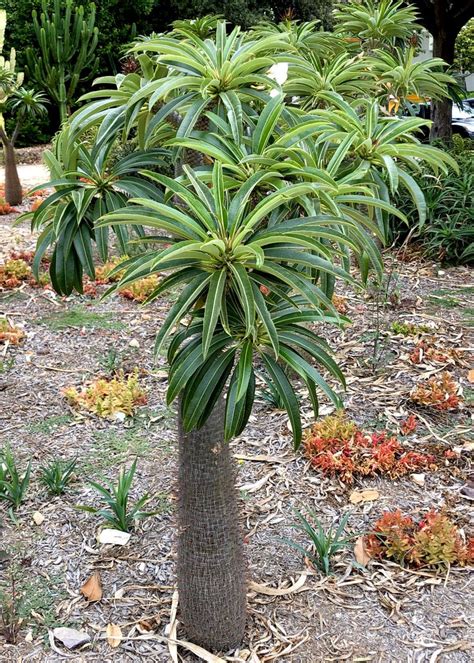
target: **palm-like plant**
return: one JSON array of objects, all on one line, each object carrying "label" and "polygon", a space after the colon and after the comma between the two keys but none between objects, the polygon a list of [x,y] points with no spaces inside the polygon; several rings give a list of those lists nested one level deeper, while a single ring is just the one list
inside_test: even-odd
[{"label": "palm-like plant", "polygon": [[374,76],[366,62],[359,55],[351,56],[348,52],[344,52],[330,59],[326,59],[317,53],[307,50],[299,56],[289,57],[289,66],[288,79],[283,87],[285,93],[291,97],[296,97],[296,103],[307,111],[324,105],[322,94],[328,92],[335,92],[347,97],[360,98],[361,94],[369,94],[374,86]]},{"label": "palm-like plant", "polygon": [[[114,142],[104,143],[99,142],[90,152],[85,145],[77,143],[71,151],[67,126],[55,143],[54,151],[47,151],[44,156],[53,178],[50,182],[41,185],[33,190],[54,186],[56,190],[44,200],[35,211],[24,214],[22,218],[32,220],[32,229],[42,229],[32,267],[37,277],[42,257],[49,247],[54,246],[50,267],[51,282],[58,293],[68,295],[75,289],[82,293],[82,277],[84,270],[93,280],[95,276],[93,245],[97,245],[101,259],[105,262],[108,258],[109,244],[108,228],[98,228],[95,223],[103,214],[123,206],[129,196],[160,196],[160,191],[151,183],[135,174],[142,168],[156,166],[161,167],[166,166],[164,159],[168,153],[163,149],[133,152],[114,160],[112,153]],[[113,228],[122,254],[127,254],[130,229],[121,226]],[[131,230],[138,236],[143,234],[142,229],[136,226]]]},{"label": "palm-like plant", "polygon": [[314,50],[321,55],[328,56],[345,49],[345,45],[342,45],[340,40],[333,34],[317,28],[320,21],[316,20],[304,22],[288,18],[278,23],[264,21],[260,22],[250,33],[250,38],[264,38],[273,35],[282,36],[287,44],[288,50],[298,53],[306,49]]},{"label": "palm-like plant", "polygon": [[178,136],[188,136],[207,109],[211,109],[228,118],[232,128],[234,139],[239,140],[242,129],[242,117],[247,105],[253,100],[265,101],[267,97],[263,91],[273,89],[278,86],[266,73],[275,61],[271,54],[285,47],[283,40],[277,35],[257,40],[245,40],[245,34],[237,27],[227,35],[225,21],[218,21],[215,39],[203,39],[192,31],[176,28],[174,33],[182,34],[184,39],[168,36],[137,44],[132,48],[132,52],[150,54],[156,54],[156,62],[167,67],[168,75],[161,79],[151,81],[140,89],[130,100],[130,106],[141,105],[146,98],[151,109],[158,102],[167,102],[160,115],[163,120],[176,111],[182,115]]},{"label": "palm-like plant", "polygon": [[[316,322],[341,323],[330,299],[335,278],[353,282],[349,254],[368,261],[380,276],[380,256],[373,242],[378,211],[397,214],[387,193],[410,181],[407,169],[415,169],[422,150],[412,135],[422,121],[381,117],[376,100],[381,94],[367,54],[352,58],[353,47],[341,37],[339,58],[329,64],[305,44],[297,54],[298,42],[281,32],[260,37],[234,30],[227,36],[224,22],[217,22],[215,37],[204,37],[188,26],[175,26],[174,34],[137,43],[132,49],[139,62],[139,71],[106,80],[110,87],[87,94],[88,103],[71,118],[63,143],[73,148],[85,164],[111,149],[109,144],[133,134],[144,152],[165,146],[172,149],[180,175],[174,179],[141,166],[135,191],[127,187],[120,209],[101,209],[102,216],[90,215],[86,229],[89,234],[131,227],[141,228],[144,251],[119,266],[126,270],[118,288],[156,271],[166,274],[148,300],[154,299],[177,287],[178,295],[158,333],[155,348],[158,353],[167,346],[169,369],[168,403],[179,400],[179,489],[178,582],[182,620],[190,638],[205,646],[225,650],[241,641],[245,624],[245,568],[231,458],[226,441],[242,432],[251,412],[259,368],[265,370],[269,384],[287,412],[296,448],[302,437],[297,385],[305,385],[316,413],[319,391],[336,403],[340,402],[330,383],[344,379],[327,346],[312,327]],[[75,212],[67,199],[68,216],[44,214],[49,240],[58,247],[58,239],[89,204],[83,202]],[[286,94],[298,97],[286,105],[278,94],[272,99],[269,92],[280,89],[267,72],[276,62],[291,64]],[[97,142],[91,151],[80,146],[82,133],[97,125]],[[448,162],[426,147],[425,160],[440,168]],[[56,183],[58,199],[71,194],[62,187],[72,186],[68,177]],[[190,152],[199,154],[198,169],[185,161]],[[77,166],[73,167],[74,187],[86,188],[91,182],[77,183]],[[91,200],[102,196],[95,182]],[[89,260],[74,247],[79,263]],[[321,77],[314,86],[314,71]]]},{"label": "palm-like plant", "polygon": [[[388,203],[393,202],[401,187],[407,190],[417,208],[421,225],[426,219],[426,209],[424,196],[412,174],[418,173],[423,162],[435,172],[447,172],[449,168],[458,171],[457,162],[445,151],[420,143],[415,134],[427,123],[419,118],[402,118],[382,115],[378,102],[365,99],[350,103],[337,94],[325,93],[320,96],[332,109],[319,109],[301,120],[296,129],[289,131],[276,141],[276,145],[285,146],[292,149],[292,159],[306,181],[320,180],[323,173],[333,178],[334,186],[338,187],[337,193],[333,193],[333,200],[338,201],[341,195],[364,193],[358,190],[362,178],[367,185],[371,181],[376,189],[378,198]],[[376,200],[369,204],[369,214],[376,217],[380,234],[385,242],[391,241],[388,210]],[[305,136],[304,148],[295,148],[295,135],[298,140]],[[346,209],[345,214],[357,214],[356,210]]]},{"label": "palm-like plant", "polygon": [[180,438],[178,582],[182,617],[189,636],[206,646],[222,649],[236,644],[241,638],[245,620],[245,588],[241,536],[235,521],[237,512],[227,440],[241,433],[250,415],[255,394],[256,366],[265,367],[270,385],[286,408],[296,449],[303,435],[296,384],[304,383],[317,413],[319,390],[336,404],[340,402],[322,371],[343,384],[344,379],[326,344],[307,323],[341,321],[315,274],[353,281],[348,269],[336,263],[345,249],[376,254],[369,235],[341,208],[338,214],[290,215],[295,205],[312,208],[312,197],[320,191],[320,183],[289,182],[255,201],[254,193],[269,174],[263,169],[254,173],[243,185],[226,187],[222,163],[216,160],[208,177],[185,166],[181,182],[153,172],[141,173],[165,189],[164,200],[132,199],[124,209],[106,215],[98,227],[133,223],[156,231],[148,240],[168,245],[160,250],[152,249],[121,264],[125,271],[120,287],[158,270],[167,274],[150,297],[149,301],[176,287],[183,288],[156,337],[155,352],[159,352],[168,340],[169,384],[167,397],[169,404],[179,397]]},{"label": "palm-like plant", "polygon": [[22,72],[16,72],[16,55],[15,50],[11,49],[9,61],[5,59],[2,54],[7,17],[5,10],[0,10],[0,104],[5,105],[6,110],[12,112],[16,121],[11,137],[7,135],[3,114],[0,110],[0,138],[3,146],[5,158],[5,200],[12,205],[20,204],[23,196],[22,189],[17,170],[15,152],[15,144],[22,125],[26,117],[32,117],[45,114],[47,100],[44,94],[22,87],[24,77]]},{"label": "palm-like plant", "polygon": [[[285,364],[301,376],[313,395],[318,385],[337,404],[337,398],[321,376],[302,355],[307,352],[338,379],[343,380],[342,375],[327,353],[326,345],[301,324],[310,320],[337,320],[337,315],[325,293],[301,272],[302,267],[313,268],[352,282],[350,274],[334,264],[334,247],[321,240],[329,238],[337,243],[359,249],[350,234],[335,231],[334,225],[356,226],[351,219],[320,215],[312,217],[278,220],[268,229],[266,220],[273,212],[286,211],[288,203],[318,190],[318,185],[313,183],[290,184],[266,196],[254,208],[249,200],[266,172],[256,173],[236,191],[226,189],[221,163],[216,162],[212,171],[212,188],[208,189],[191,168],[184,167],[188,180],[188,187],[163,175],[148,173],[149,178],[165,186],[165,202],[134,198],[126,208],[109,214],[98,225],[132,224],[157,229],[162,240],[168,244],[173,233],[172,245],[158,252],[151,251],[120,265],[127,270],[120,287],[142,277],[144,273],[165,271],[167,275],[149,299],[153,299],[176,285],[186,284],[157,335],[155,351],[159,351],[180,320],[191,313],[194,321],[187,329],[174,337],[169,356],[171,367],[168,401],[172,402],[181,393],[183,425],[186,433],[202,426],[210,414],[229,375],[236,399],[232,409],[228,398],[226,417],[226,438],[230,439],[245,426],[249,413],[243,406],[254,399],[253,355],[258,356],[265,366],[288,411],[296,448],[301,441],[301,429],[296,396],[281,366]],[[289,291],[298,293],[296,300],[289,297]],[[191,346],[194,350],[192,363],[188,356]],[[262,287],[272,295],[267,298],[261,292]]]},{"label": "palm-like plant", "polygon": [[411,38],[420,27],[416,22],[417,18],[417,10],[400,0],[395,1],[391,0],[349,0],[348,2],[340,3],[334,11],[335,23],[335,33],[343,35],[351,35],[357,37],[369,48],[374,48],[385,45],[394,46]]},{"label": "palm-like plant", "polygon": [[416,61],[414,48],[405,49],[395,48],[392,53],[378,49],[374,57],[370,58],[371,67],[377,80],[377,84],[383,96],[394,98],[399,102],[412,96],[424,99],[438,99],[446,96],[446,85],[455,85],[455,79],[444,71],[446,65],[439,57],[423,61]]}]

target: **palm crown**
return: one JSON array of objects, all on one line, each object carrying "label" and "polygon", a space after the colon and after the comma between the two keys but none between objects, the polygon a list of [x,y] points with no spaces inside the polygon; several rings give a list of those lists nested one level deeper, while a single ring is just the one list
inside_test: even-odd
[{"label": "palm crown", "polygon": [[[144,250],[119,266],[126,272],[117,288],[153,273],[165,274],[150,300],[176,287],[180,292],[156,338],[157,353],[167,342],[170,367],[168,402],[180,396],[184,427],[189,431],[203,425],[228,383],[225,426],[227,439],[239,433],[247,422],[254,398],[257,366],[264,367],[290,418],[295,444],[301,441],[301,423],[293,378],[304,381],[316,412],[318,389],[339,404],[323,373],[343,383],[343,377],[326,344],[309,325],[316,322],[343,323],[330,301],[336,279],[354,282],[350,258],[353,253],[365,272],[370,268],[381,274],[381,260],[373,236],[385,237],[388,215],[402,216],[390,202],[401,185],[409,191],[423,216],[423,196],[410,174],[422,160],[441,170],[456,165],[437,149],[421,145],[413,133],[423,124],[419,119],[403,120],[379,109],[388,86],[401,95],[409,91],[389,76],[397,52],[392,39],[403,36],[390,28],[385,33],[392,50],[389,56],[380,58],[376,49],[358,55],[346,37],[325,39],[312,23],[273,31],[262,25],[249,35],[236,28],[228,34],[224,21],[215,21],[215,36],[207,36],[214,23],[208,18],[201,26],[175,25],[173,34],[136,42],[130,51],[138,56],[140,71],[100,80],[109,86],[86,95],[87,104],[73,116],[61,139],[66,152],[73,147],[81,165],[68,168],[56,183],[58,191],[33,214],[34,225],[46,225],[39,249],[55,244],[53,268],[64,276],[56,279],[59,291],[70,292],[80,278],[82,265],[91,273],[91,242],[104,245],[104,232],[111,226],[121,239],[126,228],[138,228]],[[111,144],[128,139],[132,144],[133,177],[126,177],[126,167],[107,167]],[[268,73],[275,62],[289,62],[288,80],[281,89]],[[174,179],[158,171],[166,149],[180,166]],[[82,134],[97,126],[95,147],[89,152],[80,144]],[[437,93],[442,93],[448,79],[430,64]],[[191,150],[202,156],[195,170],[182,161]],[[72,253],[76,277],[66,279]],[[81,212],[81,222],[74,225],[75,208]],[[323,53],[333,47],[332,60]],[[379,80],[389,81],[383,90]]]}]

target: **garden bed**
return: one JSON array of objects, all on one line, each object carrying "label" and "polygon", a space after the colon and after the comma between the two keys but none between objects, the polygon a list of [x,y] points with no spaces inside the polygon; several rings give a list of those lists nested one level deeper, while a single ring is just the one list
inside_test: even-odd
[{"label": "garden bed", "polygon": [[[384,511],[399,509],[416,517],[430,508],[443,509],[466,534],[472,527],[472,504],[460,492],[469,475],[473,437],[469,408],[474,396],[469,378],[468,349],[474,307],[471,273],[467,268],[440,269],[432,263],[388,255],[389,284],[385,292],[340,292],[352,324],[344,329],[323,329],[348,380],[344,402],[348,415],[367,430],[388,429],[398,433],[401,422],[415,413],[419,427],[404,441],[409,449],[437,455],[438,471],[426,471],[421,485],[409,475],[398,479],[357,477],[351,487],[312,468],[302,452],[293,452],[286,414],[273,407],[260,394],[247,429],[232,445],[237,463],[249,573],[248,627],[242,649],[215,661],[384,661],[391,660],[468,662],[472,656],[472,577],[465,566],[437,572],[427,569],[404,569],[392,563],[371,561],[365,569],[356,568],[351,548],[336,560],[334,576],[323,577],[302,560],[302,556],[279,540],[286,537],[307,544],[291,527],[295,519],[293,509],[314,509],[326,526],[349,511],[349,532],[366,533]],[[0,345],[1,446],[10,444],[22,469],[32,457],[32,482],[25,500],[16,512],[16,525],[0,504],[1,551],[18,550],[30,605],[15,646],[0,639],[0,661],[62,661],[68,652],[50,634],[55,626],[69,626],[87,631],[92,641],[79,654],[85,661],[197,660],[186,646],[178,648],[178,659],[165,635],[186,639],[180,628],[167,630],[175,615],[174,534],[176,447],[175,408],[165,406],[166,368],[164,357],[152,362],[153,337],[170,303],[159,299],[146,309],[117,295],[104,301],[78,296],[63,299],[46,290],[25,286],[0,292],[0,313],[26,333],[20,345]],[[141,522],[125,547],[102,545],[96,541],[101,519],[77,510],[75,504],[97,504],[97,495],[85,480],[116,477],[120,467],[138,457],[138,466],[133,495],[150,492],[156,515]],[[100,376],[110,376],[114,368],[138,369],[140,383],[147,389],[148,401],[124,421],[102,419],[71,407],[61,392],[69,386],[79,387]],[[419,381],[448,370],[463,390],[464,406],[453,413],[413,404],[409,395]],[[457,350],[459,357],[439,362],[409,360],[419,338],[393,332],[394,321],[426,325],[440,347]],[[78,458],[73,485],[63,496],[51,498],[38,480],[38,468],[51,458]],[[100,574],[102,600],[88,603],[79,590],[92,574]],[[33,243],[24,225],[11,232],[15,249],[30,248]],[[123,638],[117,648],[110,647],[105,630],[110,623],[120,626]],[[377,499],[353,505],[350,498],[352,491],[377,490]],[[301,389],[302,409],[307,427],[313,423],[310,405]],[[332,407],[322,399],[321,415],[332,413]],[[5,577],[7,564],[0,556],[0,571]],[[36,512],[45,518],[38,526],[32,517]]]}]

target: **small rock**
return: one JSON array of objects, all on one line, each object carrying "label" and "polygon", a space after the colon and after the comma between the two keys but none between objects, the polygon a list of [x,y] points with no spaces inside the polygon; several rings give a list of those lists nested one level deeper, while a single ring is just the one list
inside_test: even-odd
[{"label": "small rock", "polygon": [[137,339],[133,339],[129,342],[129,346],[135,348],[139,348],[140,346],[140,345]]},{"label": "small rock", "polygon": [[122,546],[127,545],[132,534],[114,529],[103,529],[100,533],[98,537],[98,542],[102,544],[117,545]]},{"label": "small rock", "polygon": [[65,647],[72,650],[90,642],[91,638],[85,631],[80,631],[72,628],[64,627],[58,627],[53,630],[54,638],[63,643]]},{"label": "small rock", "polygon": [[425,484],[425,474],[421,473],[414,473],[410,475],[413,482],[420,486],[424,486]]},{"label": "small rock", "polygon": [[32,518],[35,524],[39,526],[44,522],[45,518],[43,514],[41,512],[37,511],[32,515]]},{"label": "small rock", "polygon": [[126,414],[123,412],[118,411],[113,414],[112,419],[115,421],[122,423],[124,422],[126,418]]}]

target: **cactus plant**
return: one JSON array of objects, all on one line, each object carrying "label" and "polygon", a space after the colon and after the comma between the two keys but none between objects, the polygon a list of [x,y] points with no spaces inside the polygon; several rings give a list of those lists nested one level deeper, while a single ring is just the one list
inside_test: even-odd
[{"label": "cactus plant", "polygon": [[23,72],[16,72],[16,56],[15,49],[11,48],[9,61],[2,55],[7,17],[5,10],[0,10],[0,105],[2,109],[8,108],[8,103],[16,118],[16,125],[10,137],[7,133],[3,113],[0,111],[0,138],[4,150],[5,172],[5,201],[10,205],[20,204],[22,200],[22,189],[17,170],[14,146],[22,123],[26,116],[46,113],[44,103],[47,99],[40,93],[22,87],[24,76]]},{"label": "cactus plant", "polygon": [[32,13],[34,30],[41,52],[40,58],[31,47],[26,50],[27,66],[28,75],[40,86],[44,89],[59,108],[61,123],[65,120],[69,114],[79,83],[93,76],[98,66],[98,58],[93,58],[98,42],[98,29],[95,25],[96,9],[95,4],[88,2],[86,6],[75,4],[74,0],[54,0],[52,11],[48,10],[48,0],[42,0],[42,10],[40,14],[34,9]]}]

